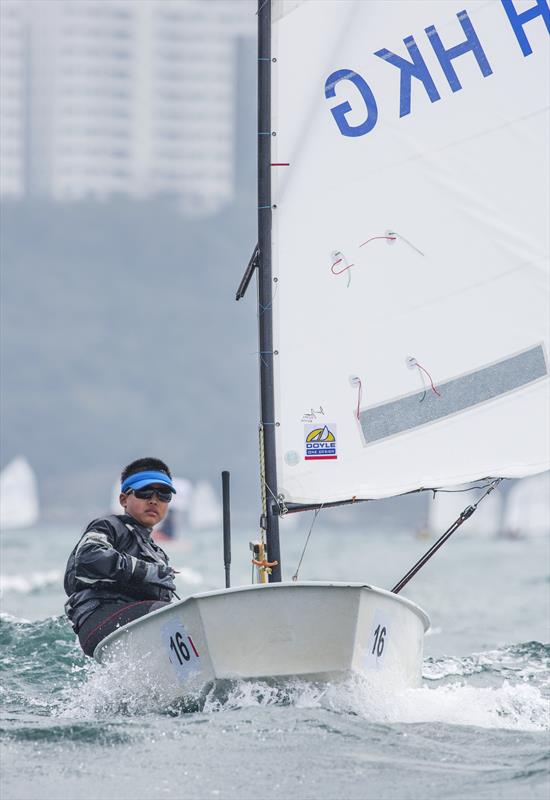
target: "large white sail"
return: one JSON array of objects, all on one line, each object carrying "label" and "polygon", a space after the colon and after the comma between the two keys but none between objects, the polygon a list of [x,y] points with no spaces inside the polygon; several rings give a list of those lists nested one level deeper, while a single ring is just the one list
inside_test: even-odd
[{"label": "large white sail", "polygon": [[487,476],[521,477],[549,468],[548,289],[548,122],[549,82],[548,33],[550,18],[545,3],[532,0],[470,0],[465,7],[461,0],[308,0],[303,3],[272,2],[272,238],[275,393],[278,490],[287,502],[312,503],[390,496],[425,487],[456,485]]},{"label": "large white sail", "polygon": [[39,520],[39,507],[37,483],[33,469],[25,458],[16,456],[0,473],[0,529],[15,529],[28,527],[33,525]]}]

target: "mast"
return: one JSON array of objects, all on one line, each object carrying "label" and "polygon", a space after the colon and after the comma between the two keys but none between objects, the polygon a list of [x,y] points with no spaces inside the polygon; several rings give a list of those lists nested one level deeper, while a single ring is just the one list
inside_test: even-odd
[{"label": "mast", "polygon": [[258,299],[261,423],[260,436],[264,438],[259,457],[264,459],[261,465],[262,480],[266,483],[262,488],[262,494],[267,493],[262,521],[266,531],[267,557],[268,562],[278,562],[273,568],[269,577],[270,582],[281,582],[281,577],[278,510],[276,506],[277,489],[275,430],[272,303],[273,289],[271,250],[272,207],[271,190],[271,0],[258,0],[258,242],[259,246]]}]

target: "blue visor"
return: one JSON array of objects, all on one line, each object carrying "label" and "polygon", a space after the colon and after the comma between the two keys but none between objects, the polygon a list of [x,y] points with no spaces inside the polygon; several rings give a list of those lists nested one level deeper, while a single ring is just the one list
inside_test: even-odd
[{"label": "blue visor", "polygon": [[134,490],[139,489],[152,484],[160,484],[167,487],[174,495],[176,492],[171,479],[166,473],[158,471],[142,471],[133,474],[126,479],[121,486],[121,492],[125,493],[130,489]]}]

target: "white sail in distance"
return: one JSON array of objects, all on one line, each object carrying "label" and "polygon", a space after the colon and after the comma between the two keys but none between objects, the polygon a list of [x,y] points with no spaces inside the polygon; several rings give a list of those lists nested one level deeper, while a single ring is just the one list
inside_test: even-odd
[{"label": "white sail in distance", "polygon": [[39,504],[37,483],[35,474],[29,463],[24,457],[19,456],[8,463],[0,473],[0,527],[4,530],[24,528],[35,525],[39,518]]},{"label": "white sail in distance", "polygon": [[550,471],[520,480],[513,486],[509,493],[504,522],[504,533],[509,536],[546,536],[550,534]]},{"label": "white sail in distance", "polygon": [[423,488],[462,484],[487,476],[521,477],[549,469],[549,388],[548,185],[549,19],[543,3],[527,0],[461,1],[457,0],[329,0],[285,3],[272,2],[271,104],[273,332],[278,493],[288,502],[309,504],[391,496]]}]

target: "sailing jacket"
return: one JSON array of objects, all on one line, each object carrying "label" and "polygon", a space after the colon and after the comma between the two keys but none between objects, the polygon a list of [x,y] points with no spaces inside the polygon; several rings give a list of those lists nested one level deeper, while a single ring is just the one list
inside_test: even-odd
[{"label": "sailing jacket", "polygon": [[151,529],[140,524],[129,515],[112,515],[107,517],[94,520],[90,523],[69,557],[65,574],[64,587],[69,599],[64,607],[76,633],[87,618],[103,604],[120,601],[130,603],[137,600],[153,600],[169,602],[172,598],[172,592],[164,586],[146,581],[145,577],[148,572],[148,564],[157,564],[163,573],[168,566],[168,556],[151,538]]}]

